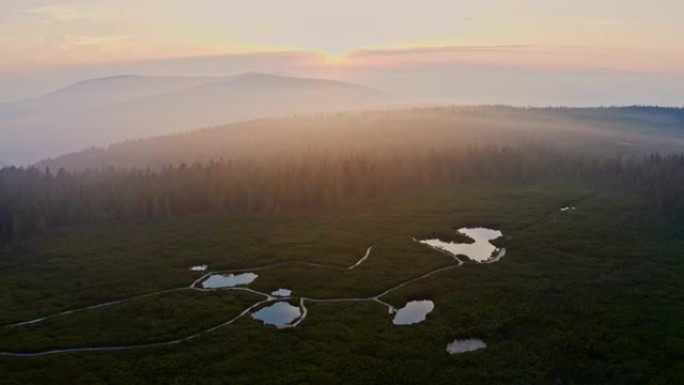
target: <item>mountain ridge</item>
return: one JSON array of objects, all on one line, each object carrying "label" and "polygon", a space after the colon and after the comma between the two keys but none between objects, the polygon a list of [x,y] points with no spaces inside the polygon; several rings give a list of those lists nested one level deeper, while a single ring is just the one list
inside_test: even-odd
[{"label": "mountain ridge", "polygon": [[[124,75],[85,80],[26,101],[0,105],[0,149],[10,162],[27,164],[52,155],[72,152],[93,146],[103,146],[133,138],[150,137],[204,127],[253,119],[364,108],[390,103],[393,97],[375,89],[361,85],[318,78],[305,78],[248,72],[224,77],[150,77],[135,75]],[[30,135],[32,143],[28,146],[27,139]]]},{"label": "mountain ridge", "polygon": [[40,161],[34,165],[39,168],[82,170],[89,168],[157,168],[180,163],[202,163],[219,159],[264,158],[282,155],[295,155],[302,152],[324,152],[331,149],[353,153],[357,152],[395,150],[411,146],[421,146],[427,149],[445,149],[476,145],[515,145],[532,141],[563,149],[582,149],[595,155],[643,155],[655,152],[684,152],[684,109],[640,107],[605,108],[523,108],[500,106],[452,106],[446,107],[378,110],[299,117],[259,119],[143,139],[125,141],[101,148],[93,148]]}]

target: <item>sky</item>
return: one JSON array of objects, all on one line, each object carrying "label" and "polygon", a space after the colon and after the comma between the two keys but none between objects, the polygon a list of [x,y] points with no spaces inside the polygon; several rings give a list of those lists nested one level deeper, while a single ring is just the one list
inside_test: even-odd
[{"label": "sky", "polygon": [[[684,2],[680,0],[470,0],[423,0],[419,1],[373,0],[324,1],[320,0],[88,0],[3,0],[0,4],[0,86],[5,88],[0,101],[18,98],[83,77],[125,70],[144,72],[149,65],[126,67],[125,63],[155,63],[162,59],[224,57],[241,64],[222,67],[224,72],[268,69],[292,73],[313,73],[333,77],[340,72],[429,71],[436,66],[504,66],[508,68],[551,70],[617,70],[659,75],[684,75],[684,22]],[[192,69],[193,74],[205,74],[200,66]]]}]

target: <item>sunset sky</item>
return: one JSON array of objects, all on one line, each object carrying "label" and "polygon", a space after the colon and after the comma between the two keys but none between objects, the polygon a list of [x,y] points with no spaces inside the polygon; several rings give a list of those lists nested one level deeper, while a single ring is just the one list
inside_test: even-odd
[{"label": "sunset sky", "polygon": [[[144,89],[149,84],[183,84],[192,77],[223,79],[248,72],[285,76],[328,79],[372,88],[388,96],[388,107],[443,104],[537,106],[623,106],[638,105],[681,106],[684,100],[684,0],[421,0],[87,0],[0,0],[0,120],[25,102],[32,105],[89,90],[89,85],[100,83],[102,95],[115,95],[122,89]],[[23,142],[23,131],[12,122],[9,126]],[[43,152],[42,156],[78,148],[66,147]],[[80,104],[69,102],[54,110],[62,114],[64,107]],[[33,159],[34,155],[17,154],[16,159]],[[126,81],[90,82],[102,78]],[[187,108],[187,102],[174,108]],[[57,126],[50,120],[47,128]]]},{"label": "sunset sky", "polygon": [[306,62],[302,65],[361,65],[365,66],[404,65],[434,61],[493,61],[525,66],[604,67],[661,72],[684,71],[684,24],[680,21],[684,12],[684,2],[677,0],[485,0],[478,1],[438,0],[409,1],[381,0],[368,1],[272,0],[233,1],[217,0],[122,0],[72,1],[4,0],[0,5],[0,70],[85,63],[206,55],[282,51],[310,52],[319,55],[319,63]]}]

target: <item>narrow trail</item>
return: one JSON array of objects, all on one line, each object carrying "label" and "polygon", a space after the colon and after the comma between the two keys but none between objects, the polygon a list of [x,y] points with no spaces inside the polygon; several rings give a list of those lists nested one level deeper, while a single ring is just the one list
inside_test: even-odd
[{"label": "narrow trail", "polygon": [[308,314],[308,310],[305,305],[305,300],[304,298],[300,298],[300,308],[302,312],[301,316],[299,318],[295,323],[287,325],[279,326],[277,327],[280,329],[284,329],[293,328],[297,327],[300,323],[302,323]]},{"label": "narrow trail", "polygon": [[268,298],[274,298],[269,294],[246,288],[203,289],[196,286],[211,275],[220,274],[241,273],[259,271],[275,267],[289,265],[306,265],[316,267],[327,267],[353,269],[367,259],[373,246],[370,246],[363,257],[355,265],[348,267],[341,264],[317,263],[306,261],[284,261],[252,268],[245,268],[213,271],[205,273],[197,279],[188,287],[182,287],[158,291],[106,302],[68,310],[28,320],[6,325],[4,327],[24,326],[41,322],[54,318],[82,311],[110,306],[137,299],[184,290],[196,290],[205,292],[230,289],[247,291],[264,296]]},{"label": "narrow trail", "polygon": [[[542,223],[547,219],[556,217],[560,212],[559,210],[550,211],[541,215],[536,219],[526,224],[511,229],[511,232],[514,233],[525,231],[530,229]],[[566,204],[573,206],[579,206],[583,202],[590,199],[594,198],[598,193],[600,187],[599,185],[595,185],[590,192],[584,194],[574,199],[568,200]]]},{"label": "narrow trail", "polygon": [[[280,266],[297,264],[318,267],[323,267],[325,266],[339,268],[347,268],[347,266],[339,264],[325,264],[303,261],[288,261],[286,262],[280,262],[253,268],[240,269],[222,270],[207,272],[197,279],[189,286],[180,287],[176,288],[152,292],[97,304],[81,307],[47,315],[33,319],[17,322],[12,324],[4,325],[5,328],[9,327],[24,326],[41,322],[54,318],[82,311],[95,309],[119,304],[127,301],[184,290],[196,290],[206,292],[227,289],[210,289],[198,288],[197,285],[211,275],[219,274],[240,273],[258,271]],[[271,298],[273,297],[268,294],[254,290],[245,288],[226,288],[229,289],[248,291]]]},{"label": "narrow trail", "polygon": [[[190,286],[160,291],[129,298],[127,300],[152,296],[182,290],[195,290],[204,292],[223,291],[242,291],[264,296],[264,300],[255,303],[244,310],[237,316],[223,323],[188,336],[172,340],[145,344],[57,349],[38,352],[30,352],[22,353],[16,352],[0,351],[0,356],[25,357],[32,357],[48,355],[88,352],[108,352],[169,346],[188,341],[233,323],[243,317],[254,309],[271,302],[283,301],[294,298],[299,298],[302,315],[294,324],[286,325],[280,328],[292,328],[301,324],[309,313],[305,305],[306,300],[313,303],[356,302],[375,302],[387,308],[390,315],[397,309],[392,305],[382,300],[381,297],[412,283],[424,279],[441,272],[456,268],[464,264],[458,257],[453,256],[459,263],[436,269],[424,274],[404,281],[374,296],[354,298],[345,297],[335,298],[316,298],[301,296],[275,297],[270,294],[244,287],[234,287],[211,289],[199,288],[195,286],[213,274],[250,271],[245,269],[214,272],[209,272],[193,282]],[[70,310],[41,318],[7,326],[21,326],[43,321],[52,318],[80,311],[99,308],[120,303],[125,300],[118,300],[101,304]],[[262,269],[283,264],[279,263],[274,265],[261,267]],[[370,254],[371,246],[364,257]]]},{"label": "narrow trail", "polygon": [[230,287],[228,288],[207,289],[193,288],[188,288],[190,289],[203,292],[231,291],[241,291],[253,293],[259,295],[266,297],[266,300],[270,301],[272,300],[276,300],[280,298],[287,298],[285,297],[277,297],[270,294],[266,293],[256,290],[244,287]]},{"label": "narrow trail", "polygon": [[307,261],[283,261],[257,267],[251,268],[229,269],[213,271],[208,272],[203,275],[192,283],[189,287],[193,288],[200,282],[206,278],[211,275],[219,274],[242,273],[260,271],[271,268],[276,267],[290,265],[306,265],[316,267],[348,268],[346,266],[341,264],[325,263],[319,263]]},{"label": "narrow trail", "polygon": [[[251,305],[235,317],[223,323],[188,336],[172,340],[145,344],[113,346],[89,347],[50,350],[39,352],[29,352],[25,353],[0,351],[0,356],[25,357],[34,357],[48,355],[87,352],[107,352],[170,346],[185,342],[214,331],[220,328],[231,324],[243,317],[254,309],[268,303],[287,300],[294,297],[274,297],[269,294],[243,287],[238,287],[219,289],[199,289],[191,286],[182,288],[163,291],[164,292],[183,290],[214,291],[244,291],[262,295],[265,299]],[[441,272],[461,266],[464,262],[459,260],[458,264],[440,268],[405,281],[375,296],[355,298],[322,298],[299,297],[302,315],[294,324],[286,325],[280,328],[293,328],[301,324],[309,313],[305,305],[306,301],[314,303],[355,302],[375,302],[387,308],[389,314],[395,313],[396,308],[387,302],[382,301],[382,297],[409,284]],[[65,312],[69,314],[77,311],[102,307],[107,304],[101,304]],[[150,296],[163,292],[155,292],[143,296]],[[122,301],[114,301],[110,304],[119,303]],[[43,319],[48,319],[55,316],[48,316]]]},{"label": "narrow trail", "polygon": [[49,355],[72,353],[89,352],[108,352],[160,347],[170,346],[189,341],[203,335],[214,331],[220,328],[231,324],[243,317],[257,307],[268,301],[262,301],[254,304],[245,309],[235,317],[218,325],[184,337],[167,341],[144,344],[113,346],[89,347],[50,350],[39,352],[30,352],[24,353],[0,351],[0,356],[21,357],[33,357]]},{"label": "narrow trail", "polygon": [[401,283],[373,297],[375,299],[379,299],[388,294],[392,292],[402,288],[410,284],[429,277],[444,271],[451,270],[459,267],[463,265],[463,262],[459,261],[460,263],[436,269],[425,274],[408,280]]},{"label": "narrow trail", "polygon": [[4,326],[5,328],[29,325],[45,321],[51,319],[83,311],[96,309],[116,305],[124,302],[147,297],[191,289],[188,287],[180,287],[178,288],[168,289],[125,298],[124,299],[114,300],[103,303],[77,308],[64,311],[29,320],[7,325]]},{"label": "narrow trail", "polygon": [[[243,317],[254,309],[268,303],[287,300],[294,297],[275,297],[259,291],[242,287],[238,287],[219,289],[198,289],[193,286],[151,293],[134,298],[146,297],[166,292],[182,290],[215,291],[244,291],[262,295],[265,299],[251,305],[235,317],[223,323],[188,336],[172,340],[145,344],[113,346],[89,347],[47,350],[40,352],[30,352],[24,353],[0,351],[0,356],[25,357],[34,357],[48,355],[87,352],[107,352],[149,348],[168,346],[179,344],[196,338],[205,334],[210,333],[220,328],[231,324]],[[463,262],[459,260],[458,264],[437,269],[423,275],[405,281],[375,296],[356,298],[327,298],[323,299],[299,296],[302,315],[294,324],[286,325],[280,328],[293,328],[301,324],[309,313],[305,305],[306,301],[317,303],[352,302],[375,302],[388,308],[389,315],[396,311],[395,307],[381,300],[381,297],[401,288],[409,284],[441,272],[461,266]],[[63,312],[53,316],[43,317],[43,319],[48,319],[61,314],[68,314],[78,311],[102,307],[108,304],[120,303],[122,301],[113,301],[108,303]]]},{"label": "narrow trail", "polygon": [[[253,268],[226,270],[207,272],[188,286],[149,293],[137,296],[69,310],[35,319],[4,326],[8,327],[17,327],[34,324],[53,318],[80,312],[114,305],[131,300],[184,290],[195,290],[204,292],[233,290],[249,292],[265,297],[265,299],[255,303],[245,309],[238,315],[220,324],[185,337],[166,341],[145,344],[114,346],[88,347],[50,350],[39,352],[30,352],[24,353],[0,351],[0,356],[23,357],[32,357],[48,355],[87,352],[107,352],[170,346],[189,341],[235,322],[255,309],[267,303],[299,298],[302,314],[296,322],[290,325],[286,325],[280,328],[293,328],[299,326],[305,319],[308,314],[307,301],[313,303],[356,302],[375,302],[387,308],[390,315],[397,309],[392,305],[382,300],[382,297],[413,283],[430,277],[436,274],[458,268],[466,264],[487,264],[497,262],[506,255],[506,249],[502,247],[496,256],[484,262],[465,262],[457,256],[436,248],[430,247],[455,259],[457,263],[449,266],[438,268],[426,273],[406,280],[374,296],[362,297],[316,298],[301,296],[275,297],[270,294],[243,287],[235,287],[211,289],[207,289],[196,287],[199,283],[213,274],[240,273],[257,271],[285,265],[300,264],[318,267],[325,266],[352,270],[362,264],[369,256],[374,246],[369,246],[362,258],[353,265],[347,266],[336,264],[324,264],[305,261],[294,261],[280,262]],[[540,223],[559,212],[555,211],[545,214],[533,222],[515,229],[514,232],[523,231]],[[598,187],[590,193],[575,200],[575,204],[593,197],[597,193]]]},{"label": "narrow trail", "polygon": [[359,266],[361,264],[369,257],[372,250],[373,246],[369,246],[364,256],[358,261],[353,265],[352,265],[347,268],[348,270],[352,270]]}]

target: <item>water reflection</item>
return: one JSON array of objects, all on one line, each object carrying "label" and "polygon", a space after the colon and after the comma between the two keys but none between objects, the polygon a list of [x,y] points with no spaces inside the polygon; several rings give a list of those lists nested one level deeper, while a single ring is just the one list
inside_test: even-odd
[{"label": "water reflection", "polygon": [[272,292],[271,295],[277,297],[287,297],[291,296],[292,292],[291,290],[281,288],[277,290]]},{"label": "water reflection", "polygon": [[295,321],[302,315],[300,308],[292,305],[287,302],[281,301],[282,302],[277,302],[267,307],[265,307],[251,314],[252,318],[262,321],[264,324],[282,327],[292,324]]},{"label": "water reflection", "polygon": [[490,242],[491,241],[499,238],[503,235],[501,231],[484,228],[460,228],[457,232],[470,238],[475,242],[471,243],[461,243],[447,242],[437,239],[423,240],[419,242],[440,250],[445,251],[455,256],[461,255],[465,256],[474,261],[479,262],[484,262],[490,260],[494,255],[499,253],[499,249]]},{"label": "water reflection", "polygon": [[230,275],[214,274],[210,275],[207,279],[202,282],[203,288],[208,289],[212,289],[232,287],[241,285],[245,285],[250,283],[256,279],[259,275],[252,273],[244,273],[242,274],[228,274]]},{"label": "water reflection", "polygon": [[434,303],[430,300],[421,300],[417,301],[408,302],[403,308],[397,310],[392,324],[399,325],[409,325],[423,322],[426,318],[427,314],[431,312],[434,308]]},{"label": "water reflection", "polygon": [[453,354],[458,354],[477,350],[486,348],[486,343],[479,339],[471,339],[459,340],[457,339],[447,345],[446,349],[448,353]]}]

